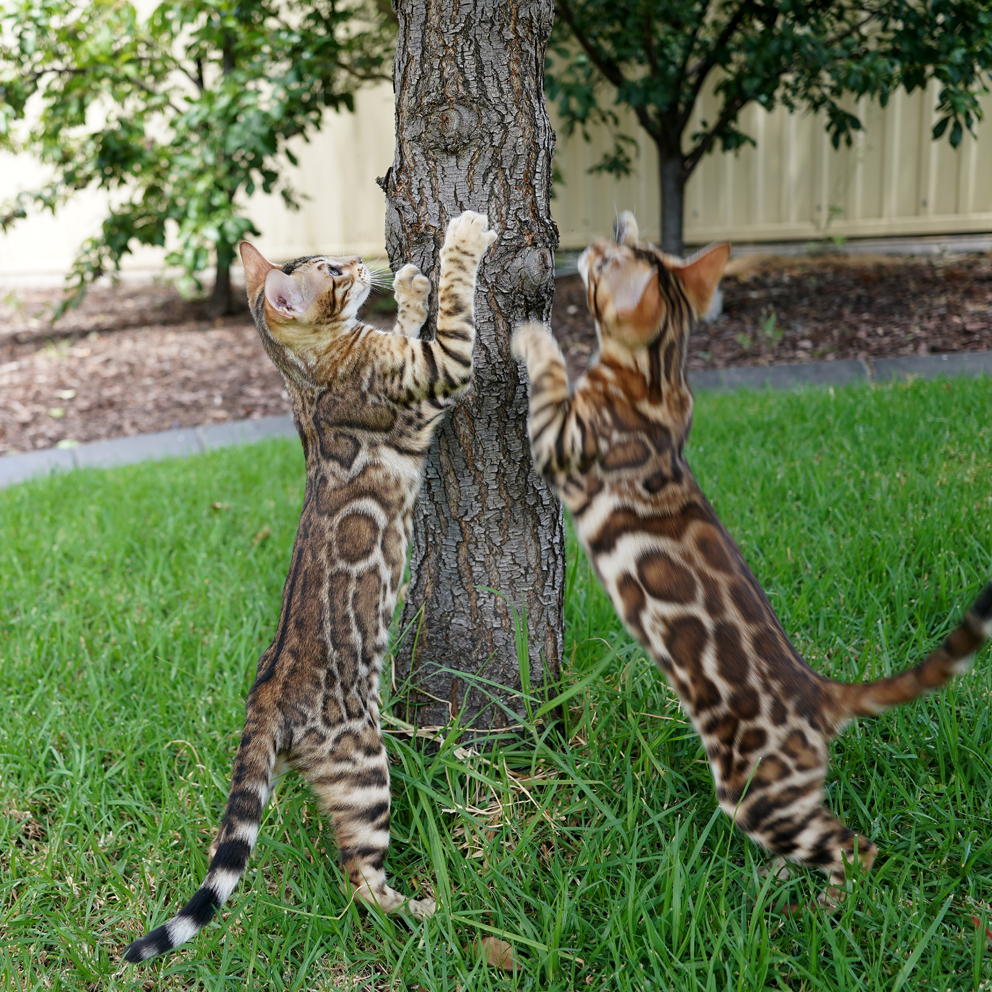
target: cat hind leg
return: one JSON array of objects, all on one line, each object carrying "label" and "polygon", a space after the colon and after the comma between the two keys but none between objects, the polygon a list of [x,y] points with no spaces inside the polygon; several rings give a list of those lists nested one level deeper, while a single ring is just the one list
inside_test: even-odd
[{"label": "cat hind leg", "polygon": [[386,913],[406,911],[418,919],[432,916],[436,903],[432,898],[409,899],[387,885],[384,863],[390,839],[389,828],[391,802],[387,756],[379,733],[365,726],[359,742],[346,753],[341,741],[359,736],[351,732],[342,734],[326,756],[300,771],[316,793],[332,822],[341,863],[346,872],[356,900]]},{"label": "cat hind leg", "polygon": [[[847,827],[824,807],[820,807],[806,822],[801,830],[790,842],[784,858],[792,862],[821,869],[827,876],[828,884],[817,900],[819,906],[832,910],[837,909],[846,895],[847,883],[856,861],[862,871],[870,870],[877,854],[877,848],[870,840]],[[761,842],[780,856],[773,861],[773,867],[783,862],[782,851],[776,851],[774,843],[769,843],[767,838],[761,838]]]}]

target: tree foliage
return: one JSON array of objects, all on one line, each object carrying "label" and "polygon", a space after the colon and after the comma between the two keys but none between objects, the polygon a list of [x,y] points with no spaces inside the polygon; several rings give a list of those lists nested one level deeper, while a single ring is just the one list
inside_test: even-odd
[{"label": "tree foliage", "polygon": [[0,17],[0,147],[31,152],[51,169],[51,179],[0,208],[0,227],[5,230],[32,207],[54,211],[79,189],[98,188],[110,191],[110,206],[99,233],[81,246],[70,277],[76,301],[97,275],[114,268],[134,245],[175,245],[165,261],[182,267],[187,285],[195,284],[215,253],[218,275],[212,304],[219,313],[230,305],[229,269],[238,240],[258,232],[244,211],[243,199],[257,189],[280,192],[287,205],[298,206],[298,195],[280,175],[286,160],[296,163],[286,141],[318,129],[324,110],[353,109],[353,93],[365,80],[387,78],[392,45],[391,26],[367,0],[271,0],[166,0],[144,18],[127,0],[22,0],[4,5]]},{"label": "tree foliage", "polygon": [[[845,106],[845,98],[867,95],[884,105],[899,86],[910,92],[934,78],[940,83],[934,139],[947,132],[954,147],[982,116],[978,95],[987,91],[988,72],[992,67],[992,8],[986,0],[785,0],[627,0],[556,0],[557,24],[549,62],[547,90],[568,130],[606,123],[619,139],[597,168],[619,175],[632,170],[632,139],[618,132],[617,105],[627,105],[658,148],[662,198],[663,242],[668,250],[681,251],[682,189],[703,156],[718,146],[726,152],[755,141],[738,127],[741,110],[753,101],[770,111],[779,101],[791,110],[822,111],[835,148],[863,125]],[[698,99],[710,87],[718,97],[717,114],[690,133],[689,126]],[[607,82],[615,89],[612,103],[607,95]]]}]

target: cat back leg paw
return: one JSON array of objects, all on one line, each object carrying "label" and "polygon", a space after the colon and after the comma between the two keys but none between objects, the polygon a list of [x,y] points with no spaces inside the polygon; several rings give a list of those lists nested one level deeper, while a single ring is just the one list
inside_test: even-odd
[{"label": "cat back leg paw", "polygon": [[355,900],[369,908],[376,908],[386,914],[406,912],[418,920],[430,918],[436,910],[436,901],[431,898],[417,899],[407,898],[386,884],[363,884],[355,888]]}]

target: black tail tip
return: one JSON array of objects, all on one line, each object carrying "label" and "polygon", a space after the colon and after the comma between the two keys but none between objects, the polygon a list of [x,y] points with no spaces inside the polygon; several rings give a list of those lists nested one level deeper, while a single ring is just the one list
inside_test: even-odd
[{"label": "black tail tip", "polygon": [[989,583],[983,590],[971,607],[971,611],[983,621],[987,621],[992,619],[992,583]]},{"label": "black tail tip", "polygon": [[131,963],[139,963],[164,953],[172,949],[173,945],[165,925],[163,925],[129,944],[122,956],[125,961]]},{"label": "black tail tip", "polygon": [[140,948],[141,940],[130,943],[122,955],[123,960],[129,963],[138,963],[146,959]]}]

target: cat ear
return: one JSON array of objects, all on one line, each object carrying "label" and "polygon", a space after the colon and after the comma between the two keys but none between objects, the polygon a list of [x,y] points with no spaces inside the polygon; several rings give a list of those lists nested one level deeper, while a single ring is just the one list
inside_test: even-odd
[{"label": "cat ear", "polygon": [[265,297],[270,306],[281,316],[287,319],[295,319],[301,317],[305,312],[311,300],[306,297],[300,284],[295,275],[288,275],[278,268],[273,268],[265,275]]},{"label": "cat ear", "polygon": [[682,282],[689,300],[695,311],[697,317],[701,317],[709,311],[716,288],[721,278],[730,253],[730,242],[717,242],[702,250],[680,265],[669,265],[671,270]]},{"label": "cat ear", "polygon": [[244,268],[246,287],[249,304],[253,302],[268,272],[278,267],[268,261],[253,245],[246,241],[242,241],[239,245],[239,250]]},{"label": "cat ear", "polygon": [[664,306],[660,293],[657,269],[652,265],[639,261],[614,270],[609,280],[608,291],[612,302],[614,330],[612,335],[632,348],[647,344],[657,333],[662,319]]},{"label": "cat ear", "polygon": [[614,267],[609,274],[609,290],[615,312],[620,319],[629,320],[640,314],[645,318],[649,316],[648,311],[656,311],[660,300],[658,289],[657,270],[652,265],[639,261],[633,264]]},{"label": "cat ear", "polygon": [[639,237],[639,231],[636,219],[631,211],[624,211],[617,218],[614,229],[614,240],[619,244],[625,244],[629,245],[638,241]]}]

